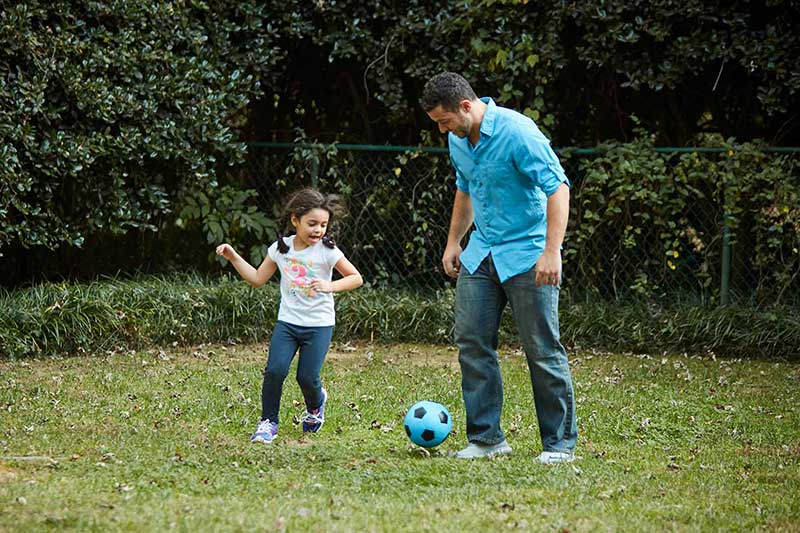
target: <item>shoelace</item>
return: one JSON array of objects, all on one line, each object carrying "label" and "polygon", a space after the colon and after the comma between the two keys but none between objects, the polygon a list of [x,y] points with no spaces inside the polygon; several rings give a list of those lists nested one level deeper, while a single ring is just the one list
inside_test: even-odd
[{"label": "shoelace", "polygon": [[311,413],[307,411],[301,416],[301,422],[308,423],[314,423],[312,424],[321,423],[324,419],[316,414]]},{"label": "shoelace", "polygon": [[258,426],[256,433],[265,433],[274,434],[276,425],[267,419],[268,420],[261,421]]}]

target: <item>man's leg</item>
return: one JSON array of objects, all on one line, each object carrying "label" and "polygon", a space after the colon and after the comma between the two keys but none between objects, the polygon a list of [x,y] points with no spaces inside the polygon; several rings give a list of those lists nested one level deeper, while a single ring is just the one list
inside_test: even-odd
[{"label": "man's leg", "polygon": [[488,256],[474,273],[470,274],[463,268],[457,280],[455,322],[455,342],[459,349],[459,360],[462,377],[462,388],[467,420],[467,438],[472,443],[493,445],[503,442],[505,438],[500,426],[500,419],[503,402],[502,380],[497,358],[498,332],[502,311],[507,301],[490,256]]},{"label": "man's leg", "polygon": [[504,285],[526,354],[533,388],[535,405],[544,452],[564,452],[571,455],[577,442],[577,426],[572,381],[566,352],[560,340],[558,309],[559,288],[551,285],[543,285],[537,288],[535,284],[535,269],[507,280]]}]

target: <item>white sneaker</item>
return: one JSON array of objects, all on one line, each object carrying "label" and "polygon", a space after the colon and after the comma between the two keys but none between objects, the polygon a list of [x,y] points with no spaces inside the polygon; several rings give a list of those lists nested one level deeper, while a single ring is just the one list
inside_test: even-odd
[{"label": "white sneaker", "polygon": [[467,459],[487,457],[492,457],[498,455],[504,455],[512,453],[512,449],[508,444],[506,440],[501,441],[503,442],[491,445],[479,443],[471,443],[465,448],[457,452],[451,454],[452,457],[463,459]]},{"label": "white sneaker", "polygon": [[570,462],[574,461],[575,458],[573,453],[569,452],[547,451],[543,451],[536,459],[539,463],[544,464],[557,464]]}]

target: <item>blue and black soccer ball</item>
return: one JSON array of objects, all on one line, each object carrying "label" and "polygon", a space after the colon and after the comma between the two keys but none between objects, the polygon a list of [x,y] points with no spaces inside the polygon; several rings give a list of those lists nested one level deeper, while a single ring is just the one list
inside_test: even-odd
[{"label": "blue and black soccer ball", "polygon": [[422,447],[429,448],[437,446],[443,442],[451,432],[452,426],[451,416],[447,409],[439,403],[428,401],[420,401],[411,406],[404,418],[404,425],[406,433],[412,442]]}]

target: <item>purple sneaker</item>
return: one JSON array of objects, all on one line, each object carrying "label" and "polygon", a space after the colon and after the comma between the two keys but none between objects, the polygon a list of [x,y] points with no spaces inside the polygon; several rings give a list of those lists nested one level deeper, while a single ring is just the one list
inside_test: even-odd
[{"label": "purple sneaker", "polygon": [[278,425],[275,423],[267,419],[260,422],[255,433],[251,436],[250,443],[258,443],[269,444],[274,440],[278,432]]},{"label": "purple sneaker", "polygon": [[322,426],[324,422],[324,410],[327,399],[327,391],[322,387],[322,401],[319,407],[310,411],[307,410],[301,417],[303,432],[317,432]]}]

